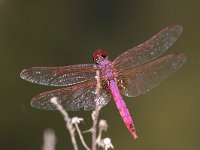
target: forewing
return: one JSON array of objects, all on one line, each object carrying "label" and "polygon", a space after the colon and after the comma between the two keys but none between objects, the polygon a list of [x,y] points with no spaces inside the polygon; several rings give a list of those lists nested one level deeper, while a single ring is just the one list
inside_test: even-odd
[{"label": "forewing", "polygon": [[168,77],[180,68],[186,60],[186,56],[184,54],[178,53],[174,53],[153,61],[147,64],[137,67],[133,69],[129,69],[125,71],[121,72],[119,72],[119,86],[121,89],[122,94],[123,94],[129,97],[135,97],[145,93],[149,91],[153,88],[157,86],[160,82]]},{"label": "forewing", "polygon": [[43,85],[58,86],[69,86],[84,82],[90,79],[94,79],[96,74],[93,64],[81,64],[77,65],[73,65],[61,67],[34,67],[27,69],[25,69],[21,72],[20,76],[21,78],[30,82]]},{"label": "forewing", "polygon": [[121,70],[130,68],[138,66],[148,62],[156,58],[162,54],[166,50],[175,42],[181,33],[182,31],[182,27],[178,25],[173,25],[175,26],[170,26],[166,28],[161,31],[144,43],[137,46],[133,48],[128,50],[117,57],[113,62],[113,64],[116,69],[117,70]]},{"label": "forewing", "polygon": [[31,102],[31,105],[36,108],[46,110],[56,110],[56,108],[50,101],[51,98],[56,97],[57,97],[58,101],[63,107],[63,108],[67,110],[74,111],[84,108],[84,110],[90,110],[95,109],[96,106],[105,106],[109,101],[111,97],[110,94],[110,92],[105,90],[102,88],[100,88],[99,93],[99,97],[96,96],[98,95],[96,92],[96,82],[94,81],[90,81],[92,82],[87,82],[87,85],[83,84],[76,85],[69,87],[59,89],[42,93],[37,96],[34,97]]}]

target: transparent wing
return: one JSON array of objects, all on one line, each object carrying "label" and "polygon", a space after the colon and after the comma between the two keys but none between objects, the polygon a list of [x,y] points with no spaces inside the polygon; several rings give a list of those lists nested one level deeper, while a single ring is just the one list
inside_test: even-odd
[{"label": "transparent wing", "polygon": [[95,77],[96,73],[93,64],[80,64],[78,65],[73,65],[62,67],[34,67],[27,69],[25,69],[21,72],[20,77],[23,79],[33,83],[45,85],[56,86],[69,86],[84,82]]},{"label": "transparent wing", "polygon": [[160,82],[168,77],[180,68],[186,60],[186,56],[184,54],[178,53],[174,53],[153,61],[147,64],[131,69],[121,72],[119,72],[119,81],[118,83],[122,93],[123,94],[129,97],[135,97],[145,93],[149,91],[153,88],[157,86]]},{"label": "transparent wing", "polygon": [[144,43],[137,46],[133,48],[128,50],[117,57],[113,62],[114,67],[118,70],[121,70],[130,68],[138,66],[148,62],[156,58],[162,54],[166,50],[175,42],[181,33],[182,31],[182,27],[178,25],[173,25],[175,26],[170,26],[166,28],[161,31]]},{"label": "transparent wing", "polygon": [[96,82],[94,81],[87,82],[87,85],[84,83],[68,87],[42,93],[34,97],[31,102],[31,106],[32,106],[39,109],[48,110],[56,110],[55,106],[50,102],[50,100],[52,97],[56,97],[58,98],[58,102],[62,105],[64,109],[73,111],[78,110],[81,108],[84,108],[84,110],[90,110],[94,109],[97,105],[100,106],[105,106],[109,101],[111,97],[110,94],[110,92],[102,88],[100,88],[99,95],[99,97],[97,97],[96,88]]}]

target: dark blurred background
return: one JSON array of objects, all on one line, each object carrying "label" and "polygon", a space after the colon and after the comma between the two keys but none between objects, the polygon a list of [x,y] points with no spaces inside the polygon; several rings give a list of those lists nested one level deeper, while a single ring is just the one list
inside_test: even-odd
[{"label": "dark blurred background", "polygon": [[[54,129],[58,139],[57,150],[72,149],[69,133],[66,131],[63,119],[59,113],[48,111],[43,111],[35,109],[30,106],[30,101],[33,96],[41,92],[53,89],[52,87],[48,87],[35,85],[22,80],[19,76],[22,69],[33,66],[62,66],[71,64],[92,63],[92,55],[95,50],[101,48],[106,49],[110,54],[112,60],[126,50],[143,42],[168,25],[177,24],[181,25],[184,29],[182,34],[178,41],[165,54],[179,51],[185,53],[188,59],[182,68],[152,91],[135,99],[131,98],[124,98],[129,109],[134,119],[139,138],[138,140],[133,140],[133,138],[126,128],[116,108],[115,104],[112,100],[107,106],[102,109],[100,117],[106,119],[109,125],[108,131],[103,135],[110,137],[116,150],[189,150],[200,150],[200,130],[199,132],[200,122],[199,116],[200,110],[200,93],[199,89],[200,77],[200,48],[199,44],[200,30],[200,2],[196,0],[164,0],[127,0],[123,1],[117,0],[58,0],[54,1],[48,0],[0,0],[0,66],[1,70],[0,85],[0,150],[36,150],[41,149],[44,129],[49,128]],[[90,113],[82,110],[77,112],[70,112],[71,116],[77,116],[84,117],[85,121],[81,125],[81,130],[86,130],[92,125]],[[88,144],[90,141],[90,135],[86,134]]]}]

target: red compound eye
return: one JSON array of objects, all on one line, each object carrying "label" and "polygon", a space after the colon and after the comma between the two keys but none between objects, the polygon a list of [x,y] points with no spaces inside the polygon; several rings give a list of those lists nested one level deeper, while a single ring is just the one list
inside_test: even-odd
[{"label": "red compound eye", "polygon": [[103,50],[98,50],[94,52],[93,56],[93,60],[96,61],[98,60],[99,56],[104,57],[105,57],[109,54],[105,51]]}]

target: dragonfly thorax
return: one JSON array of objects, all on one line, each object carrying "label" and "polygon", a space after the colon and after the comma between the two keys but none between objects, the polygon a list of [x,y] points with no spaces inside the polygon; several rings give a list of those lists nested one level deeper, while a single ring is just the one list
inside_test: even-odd
[{"label": "dragonfly thorax", "polygon": [[105,79],[105,81],[116,80],[114,79],[118,76],[117,75],[114,68],[113,67],[112,62],[107,59],[103,58],[99,60],[98,63],[97,65],[96,63],[96,67],[100,72],[100,74],[104,81]]}]

